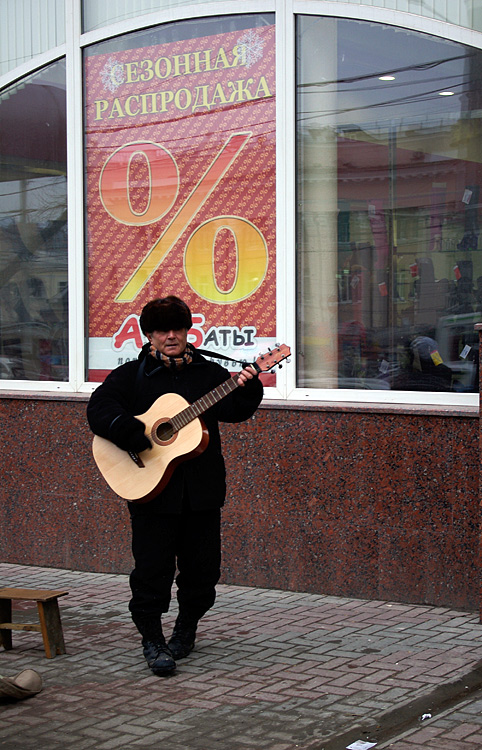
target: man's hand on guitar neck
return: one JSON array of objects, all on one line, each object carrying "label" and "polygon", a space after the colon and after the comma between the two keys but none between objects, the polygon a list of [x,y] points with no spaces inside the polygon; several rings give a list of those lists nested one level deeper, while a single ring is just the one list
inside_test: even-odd
[{"label": "man's hand on guitar neck", "polygon": [[251,366],[246,366],[240,373],[237,381],[239,386],[244,386],[248,380],[250,380],[257,376],[256,370]]}]

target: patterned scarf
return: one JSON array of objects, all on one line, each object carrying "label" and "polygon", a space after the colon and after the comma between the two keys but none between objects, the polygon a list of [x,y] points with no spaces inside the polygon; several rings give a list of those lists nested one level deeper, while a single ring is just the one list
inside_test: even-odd
[{"label": "patterned scarf", "polygon": [[193,347],[189,344],[187,344],[185,351],[180,357],[169,357],[156,350],[151,350],[151,355],[161,362],[165,366],[173,370],[177,370],[181,369],[192,362],[193,356]]}]

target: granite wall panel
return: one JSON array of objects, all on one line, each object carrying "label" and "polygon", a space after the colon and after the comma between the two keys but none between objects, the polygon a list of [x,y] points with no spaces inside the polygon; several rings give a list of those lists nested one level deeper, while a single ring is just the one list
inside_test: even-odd
[{"label": "granite wall panel", "polygon": [[[223,582],[235,584],[429,604],[476,610],[479,606],[478,542],[479,536],[479,425],[476,414],[399,409],[373,411],[342,405],[287,405],[264,404],[253,418],[240,425],[223,425],[222,431],[228,474],[228,497],[223,513]],[[96,469],[91,453],[91,436],[85,418],[86,398],[18,397],[0,398],[3,451],[3,468],[0,492],[0,557],[7,562],[94,571],[128,573],[131,567],[129,520],[126,504],[111,492]]]}]

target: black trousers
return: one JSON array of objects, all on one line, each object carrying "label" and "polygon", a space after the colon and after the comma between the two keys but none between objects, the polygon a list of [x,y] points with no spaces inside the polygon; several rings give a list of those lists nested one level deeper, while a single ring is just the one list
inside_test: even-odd
[{"label": "black trousers", "polygon": [[221,549],[220,528],[220,509],[201,512],[186,510],[180,514],[141,514],[132,516],[132,549],[135,562],[135,567],[130,576],[130,584],[132,595],[129,606],[134,621],[145,618],[158,617],[169,610],[173,582],[176,575],[178,611],[188,618],[198,620],[213,606],[216,595],[215,587],[220,577]]}]

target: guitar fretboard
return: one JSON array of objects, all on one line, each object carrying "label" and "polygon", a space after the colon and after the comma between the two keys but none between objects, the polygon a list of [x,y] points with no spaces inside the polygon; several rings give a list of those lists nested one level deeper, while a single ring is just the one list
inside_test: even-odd
[{"label": "guitar fretboard", "polygon": [[183,410],[174,416],[170,421],[172,428],[176,432],[198,417],[238,387],[238,374],[227,380]]}]

